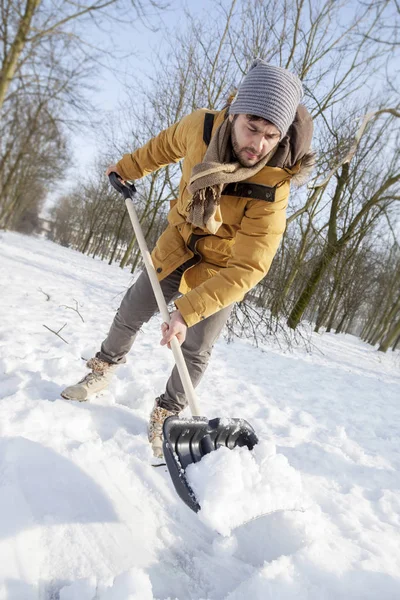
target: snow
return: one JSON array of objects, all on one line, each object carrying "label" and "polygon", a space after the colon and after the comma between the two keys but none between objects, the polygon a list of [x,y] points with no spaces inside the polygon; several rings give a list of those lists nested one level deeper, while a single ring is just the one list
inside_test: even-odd
[{"label": "snow", "polygon": [[206,456],[198,463],[190,465],[186,470],[187,480],[201,507],[199,514],[200,520],[223,535],[229,536],[233,529],[255,518],[280,510],[301,510],[302,488],[300,473],[291,467],[283,454],[277,455],[275,445],[261,440],[252,451],[245,447],[237,447],[232,450],[222,447]]},{"label": "snow", "polygon": [[[161,319],[157,316],[142,329],[126,364],[120,367],[110,389],[85,404],[60,400],[61,389],[77,380],[87,371],[81,357],[89,358],[106,334],[121,297],[132,280],[130,273],[43,240],[7,233],[0,237],[0,600],[266,600],[295,600],[400,599],[400,353],[382,354],[350,335],[312,334],[312,353],[301,347],[289,353],[270,337],[260,349],[243,340],[216,343],[210,369],[198,389],[200,404],[208,417],[239,417],[251,422],[261,442],[252,453],[245,449],[220,450],[204,458],[191,475],[203,508],[196,516],[177,496],[166,469],[151,467],[151,452],[146,436],[146,422],[155,396],[161,393],[173,363],[172,353],[159,345]],[[42,325],[59,332],[68,344]]]}]

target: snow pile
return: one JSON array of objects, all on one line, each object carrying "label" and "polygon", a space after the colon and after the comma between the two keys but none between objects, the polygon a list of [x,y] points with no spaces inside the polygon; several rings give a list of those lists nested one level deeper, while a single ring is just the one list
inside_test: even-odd
[{"label": "snow pile", "polygon": [[106,593],[100,596],[100,600],[153,600],[152,587],[148,575],[141,570],[136,568],[133,568],[128,571],[115,578],[113,585]]},{"label": "snow pile", "polygon": [[95,597],[96,591],[96,582],[94,578],[87,578],[89,579],[79,580],[70,585],[64,587],[60,590],[60,594],[59,596],[60,600],[91,600]]},{"label": "snow pile", "polygon": [[201,507],[199,516],[203,523],[228,537],[233,529],[255,518],[276,511],[291,509],[301,509],[302,486],[300,473],[290,466],[285,456],[276,453],[275,444],[260,441],[251,452],[247,447],[237,447],[232,450],[222,446],[216,451],[204,456],[200,462],[188,466],[186,470],[187,479]]},{"label": "snow pile", "polygon": [[115,578],[113,584],[107,588],[104,592],[99,595],[95,580],[92,578],[78,581],[69,586],[64,587],[60,592],[60,600],[153,600],[152,587],[148,575],[138,568],[133,568],[128,571],[123,573]]}]

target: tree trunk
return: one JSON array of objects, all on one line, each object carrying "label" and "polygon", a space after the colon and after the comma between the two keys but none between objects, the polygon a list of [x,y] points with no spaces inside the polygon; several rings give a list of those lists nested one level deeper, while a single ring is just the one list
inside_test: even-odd
[{"label": "tree trunk", "polygon": [[400,335],[399,335],[396,341],[393,346],[392,350],[395,351],[400,344]]},{"label": "tree trunk", "polygon": [[309,304],[319,282],[338,250],[337,246],[333,247],[328,247],[322,255],[308,280],[304,289],[292,310],[289,316],[287,323],[290,328],[295,329],[300,321],[303,314]]},{"label": "tree trunk", "polygon": [[126,265],[131,255],[136,241],[136,237],[135,234],[133,234],[130,242],[119,265],[122,270]]},{"label": "tree trunk", "polygon": [[81,251],[84,255],[85,254],[88,248],[94,233],[93,230],[90,230],[88,236],[87,236],[82,249]]},{"label": "tree trunk", "polygon": [[303,234],[299,250],[297,254],[296,261],[291,270],[286,280],[282,291],[273,303],[271,309],[272,315],[277,316],[283,309],[285,301],[292,286],[299,272],[307,250],[308,235],[311,227],[312,222],[310,218],[305,231]]},{"label": "tree trunk", "polygon": [[118,245],[122,228],[125,220],[126,215],[126,211],[124,211],[121,218],[116,235],[115,236],[115,240],[111,256],[108,264],[111,265],[114,259]]},{"label": "tree trunk", "polygon": [[100,251],[102,247],[104,241],[105,233],[108,225],[108,221],[109,220],[105,219],[104,224],[102,228],[101,233],[98,240],[94,250],[92,258],[95,258]]},{"label": "tree trunk", "polygon": [[377,317],[377,311],[375,310],[374,309],[372,318],[369,318],[365,324],[361,332],[360,336],[363,341],[367,341],[375,324]]},{"label": "tree trunk", "polygon": [[2,213],[2,217],[0,221],[0,226],[5,230],[9,229],[12,224],[15,215],[14,211],[15,211],[17,206],[21,199],[21,197],[16,193],[12,201],[7,205],[7,209]]},{"label": "tree trunk", "polygon": [[346,320],[348,315],[347,312],[345,312],[337,328],[335,333],[337,334],[341,333],[344,327],[344,324]]},{"label": "tree trunk", "polygon": [[354,321],[356,317],[356,313],[353,313],[348,322],[346,328],[346,333],[348,334],[352,334],[352,330]]},{"label": "tree trunk", "polygon": [[316,318],[316,323],[314,331],[318,332],[320,328],[329,316],[335,303],[337,297],[336,294],[338,286],[338,282],[339,281],[335,280],[328,302],[326,304],[325,308],[320,308],[317,319]]},{"label": "tree trunk", "polygon": [[24,14],[20,18],[19,26],[14,39],[9,50],[8,55],[4,56],[3,63],[0,73],[0,110],[1,110],[9,87],[16,71],[19,58],[23,52],[28,36],[34,14],[39,5],[42,0],[27,0]]},{"label": "tree trunk", "polygon": [[391,331],[391,325],[392,321],[400,308],[400,296],[394,303],[391,307],[389,311],[384,315],[380,323],[373,336],[371,343],[373,346],[377,343],[385,336]]},{"label": "tree trunk", "polygon": [[377,351],[386,352],[400,334],[400,318],[393,326],[389,331],[385,338],[381,343]]},{"label": "tree trunk", "polygon": [[138,264],[141,257],[141,254],[139,249],[138,247],[137,253],[136,251],[135,257],[132,264],[131,273],[135,273],[134,272],[136,269]]}]

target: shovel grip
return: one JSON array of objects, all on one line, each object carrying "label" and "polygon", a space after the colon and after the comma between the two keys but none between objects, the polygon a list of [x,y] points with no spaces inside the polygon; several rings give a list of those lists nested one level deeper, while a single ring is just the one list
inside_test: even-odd
[{"label": "shovel grip", "polygon": [[[154,294],[163,320],[168,324],[170,323],[170,317],[167,305],[159,282],[156,273],[139,220],[136,213],[131,195],[125,198],[125,202],[128,212],[138,243]],[[200,416],[200,412],[196,395],[184,358],[180,345],[175,336],[170,342],[175,361],[190,409],[193,416]]]}]

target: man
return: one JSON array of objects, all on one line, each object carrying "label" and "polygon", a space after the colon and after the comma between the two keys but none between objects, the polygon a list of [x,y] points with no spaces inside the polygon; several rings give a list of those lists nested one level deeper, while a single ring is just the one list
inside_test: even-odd
[{"label": "man", "polygon": [[[310,148],[312,133],[312,120],[305,107],[299,104],[302,97],[301,81],[291,72],[257,59],[242,82],[234,102],[222,111],[197,110],[161,133],[146,144],[107,169],[107,175],[115,170],[123,180],[136,180],[164,166],[184,158],[178,198],[173,202],[168,217],[168,226],[157,242],[152,258],[167,303],[174,300],[176,310],[172,312],[170,325],[163,324],[161,345],[168,344],[174,335],[179,339],[194,387],[198,384],[207,366],[213,345],[227,321],[233,303],[239,300],[267,274],[285,228],[285,215],[291,181],[300,176],[301,170],[310,170],[312,159]],[[147,274],[145,270],[127,292],[99,352],[86,364],[92,371],[77,383],[61,392],[64,398],[83,401],[93,394],[107,387],[118,365],[124,362],[139,329],[158,310]],[[163,394],[157,398],[150,416],[149,437],[155,456],[162,456],[162,424],[169,415],[179,413],[187,404],[176,367],[174,368]]]}]

